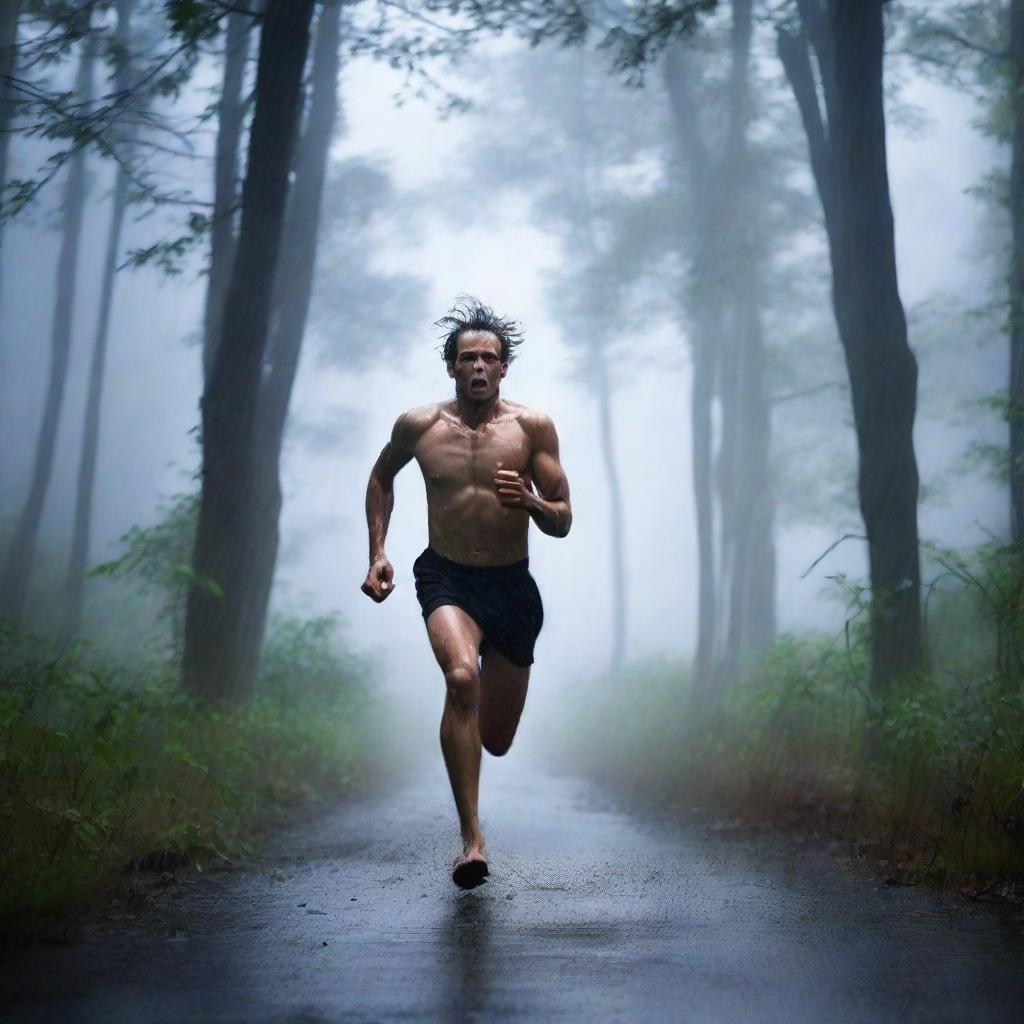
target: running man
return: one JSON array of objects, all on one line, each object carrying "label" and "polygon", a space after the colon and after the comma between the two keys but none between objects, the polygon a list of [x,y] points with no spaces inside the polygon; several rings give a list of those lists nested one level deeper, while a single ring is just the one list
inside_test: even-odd
[{"label": "running man", "polygon": [[496,757],[505,754],[513,741],[525,702],[535,643],[543,622],[543,607],[538,587],[528,569],[528,527],[531,519],[548,536],[566,537],[572,521],[567,478],[560,464],[556,430],[549,416],[500,397],[499,388],[524,334],[516,321],[503,319],[473,298],[466,298],[436,324],[446,332],[442,354],[455,387],[455,399],[418,407],[400,415],[370,475],[366,498],[370,567],[361,590],[379,604],[394,590],[394,570],[385,553],[385,539],[394,502],[393,481],[399,470],[415,456],[426,482],[429,545],[413,563],[416,592],[433,652],[443,673],[447,689],[440,729],[441,746],[460,820],[463,850],[453,867],[453,882],[465,889],[484,883],[488,872],[484,840],[477,817],[481,745]]}]

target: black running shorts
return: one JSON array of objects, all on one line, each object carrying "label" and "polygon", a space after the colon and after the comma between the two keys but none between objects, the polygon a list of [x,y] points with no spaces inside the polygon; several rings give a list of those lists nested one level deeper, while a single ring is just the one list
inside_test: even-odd
[{"label": "black running shorts", "polygon": [[439,606],[452,605],[462,608],[480,627],[484,636],[481,652],[489,645],[518,666],[527,667],[534,662],[534,645],[543,623],[543,605],[537,584],[528,570],[529,559],[501,566],[476,566],[455,562],[439,554],[428,546],[413,563],[416,594],[421,606],[424,620]]}]

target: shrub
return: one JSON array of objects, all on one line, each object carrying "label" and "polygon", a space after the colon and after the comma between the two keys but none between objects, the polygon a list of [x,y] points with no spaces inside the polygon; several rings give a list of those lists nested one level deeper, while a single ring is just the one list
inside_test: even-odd
[{"label": "shrub", "polygon": [[664,659],[640,663],[587,687],[574,734],[562,747],[562,760],[605,781],[651,797],[696,796],[749,819],[817,825],[855,842],[864,854],[887,861],[913,877],[964,885],[1024,881],[1024,716],[1021,561],[1016,550],[992,546],[965,558],[950,552],[933,552],[945,585],[928,588],[929,665],[883,696],[869,692],[869,639],[863,627],[864,591],[841,580],[853,614],[839,636],[785,636],[720,693],[718,702],[698,720],[686,718],[690,686],[687,666]]},{"label": "shrub", "polygon": [[335,798],[360,776],[367,755],[370,720],[368,666],[339,643],[335,619],[299,620],[287,617],[271,625],[266,665],[249,704],[236,710],[212,709],[179,690],[173,661],[157,673],[95,663],[82,642],[62,651],[4,628],[0,664],[0,810],[5,843],[0,848],[0,917],[8,930],[42,927],[80,905],[117,869],[148,854],[168,852],[181,860],[248,854],[256,837],[312,802]]}]

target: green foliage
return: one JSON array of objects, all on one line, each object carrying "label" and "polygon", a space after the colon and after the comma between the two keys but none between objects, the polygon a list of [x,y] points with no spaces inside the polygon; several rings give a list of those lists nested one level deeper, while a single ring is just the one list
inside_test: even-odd
[{"label": "green foliage", "polygon": [[206,243],[212,224],[212,217],[192,210],[187,216],[184,233],[169,239],[162,239],[148,246],[130,250],[123,266],[137,269],[151,263],[155,265],[168,276],[176,276],[182,273],[186,258],[195,252]]},{"label": "green foliage", "polygon": [[232,710],[207,708],[179,689],[174,663],[168,660],[162,673],[144,675],[123,666],[104,666],[87,659],[84,643],[61,651],[3,628],[0,639],[0,827],[6,840],[0,847],[0,924],[7,929],[41,928],[87,901],[118,869],[151,853],[168,851],[185,861],[247,854],[258,837],[311,802],[334,799],[361,775],[370,744],[371,716],[367,665],[339,642],[336,620],[285,618],[271,626],[265,666],[248,706]]},{"label": "green foliage", "polygon": [[1019,550],[994,543],[968,555],[932,548],[928,562],[939,571],[927,594],[930,667],[885,696],[870,696],[868,632],[862,627],[866,595],[857,584],[839,578],[851,618],[837,637],[785,636],[722,692],[719,703],[698,721],[687,716],[690,685],[686,666],[664,660],[636,664],[621,676],[604,678],[577,702],[573,735],[560,751],[563,760],[609,783],[660,801],[694,797],[750,819],[813,826],[852,842],[860,855],[885,862],[896,875],[954,885],[978,885],[1001,881],[1024,882],[1024,563]]},{"label": "green foliage", "polygon": [[[257,688],[259,693],[281,701],[299,700],[348,701],[355,713],[369,701],[369,678],[367,663],[354,653],[339,649],[334,641],[342,625],[337,614],[305,619],[290,615],[277,616],[271,623],[262,659]],[[344,680],[344,688],[339,692],[339,680]]]},{"label": "green foliage", "polygon": [[536,0],[504,0],[484,3],[479,0],[425,0],[424,10],[459,16],[475,35],[515,33],[534,47],[546,42],[568,47],[578,46],[588,41],[610,52],[615,70],[623,73],[634,82],[641,83],[645,71],[672,41],[691,35],[702,17],[716,9],[717,0],[643,0],[608,11],[601,6],[575,0],[540,1]]},{"label": "green foliage", "polygon": [[[105,17],[106,4],[70,3],[65,0],[36,0],[22,9],[21,23],[29,29],[20,33],[15,58],[22,82],[13,101],[18,111],[17,130],[22,137],[54,143],[27,176],[0,183],[0,223],[24,215],[73,156],[98,156],[117,164],[131,179],[130,201],[148,213],[157,207],[186,203],[189,194],[160,184],[160,170],[147,158],[146,149],[151,145],[162,151],[176,150],[187,159],[191,146],[181,144],[184,133],[166,109],[166,101],[177,99],[193,75],[200,57],[199,44],[215,34],[224,15],[224,4],[186,3],[141,0],[133,6],[134,23],[130,47],[125,47],[117,19]],[[66,71],[54,75],[49,69],[84,59],[90,62],[102,59],[115,70],[114,86],[87,100],[68,87]],[[117,82],[122,72],[128,84]]]},{"label": "green foliage", "polygon": [[168,26],[172,34],[194,45],[212,38],[218,33],[220,21],[224,14],[224,5],[206,0],[167,0],[165,7]]},{"label": "green foliage", "polygon": [[175,496],[160,509],[156,523],[148,527],[134,526],[120,538],[126,552],[119,558],[96,566],[89,574],[93,577],[102,576],[139,583],[144,593],[155,594],[160,602],[163,620],[170,626],[170,652],[181,652],[184,633],[185,603],[189,585],[199,581],[216,595],[220,590],[215,580],[198,580],[190,566],[199,506],[199,494],[182,493]]}]

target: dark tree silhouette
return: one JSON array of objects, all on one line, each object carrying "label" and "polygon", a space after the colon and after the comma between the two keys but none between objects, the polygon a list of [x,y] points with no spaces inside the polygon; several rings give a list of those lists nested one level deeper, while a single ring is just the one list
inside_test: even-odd
[{"label": "dark tree silhouette", "polygon": [[239,155],[244,119],[243,86],[249,47],[249,37],[253,19],[241,9],[246,5],[241,4],[228,15],[225,34],[223,79],[218,114],[218,130],[215,157],[214,205],[211,228],[211,251],[204,321],[203,354],[203,382],[209,381],[215,350],[221,331],[226,293],[235,257],[238,192]]},{"label": "dark tree silhouette", "polygon": [[1010,375],[1008,394],[1010,433],[1010,450],[1009,457],[1012,537],[1015,542],[1024,542],[1024,0],[1010,0],[1010,92],[1013,123],[1010,188],[1010,209],[1012,221],[1012,252],[1009,281]]},{"label": "dark tree silhouette", "polygon": [[[11,79],[15,66],[17,34],[22,0],[8,0],[0,6],[0,191],[4,188],[7,181],[7,164],[15,102]],[[0,220],[0,253],[2,250],[3,224]]]},{"label": "dark tree silhouette", "polygon": [[254,619],[244,587],[248,563],[257,556],[252,543],[267,534],[259,519],[267,514],[259,506],[258,411],[270,323],[275,277],[285,216],[293,143],[301,114],[301,81],[309,46],[313,0],[269,0],[262,18],[253,120],[251,126],[237,251],[225,305],[221,335],[202,402],[203,463],[200,508],[193,559],[195,578],[188,593],[182,679],[186,688],[210,698],[238,698],[249,692],[258,661],[263,624]]},{"label": "dark tree silhouette", "polygon": [[[65,643],[79,631],[91,526],[99,436],[103,382],[116,271],[130,183],[128,168],[119,164],[116,172],[111,207],[111,216],[101,284],[99,312],[91,360],[78,480],[72,546],[65,588],[61,638]],[[115,91],[123,95],[130,86],[130,68],[129,57],[131,41],[130,23],[134,0],[117,0],[117,44],[115,53],[116,69],[114,76]]]},{"label": "dark tree silhouette", "polygon": [[[0,583],[0,613],[16,624],[21,623],[43,509],[51,476],[70,353],[73,310],[76,290],[79,246],[87,187],[85,142],[75,141],[76,150],[69,161],[62,207],[62,237],[57,270],[55,303],[50,343],[51,357],[48,383],[29,492],[16,526]],[[86,109],[93,97],[93,81],[98,42],[87,21],[75,82],[75,96]],[[91,18],[92,5],[86,5],[84,18]]]},{"label": "dark tree silhouette", "polygon": [[[897,678],[921,665],[922,645],[917,509],[919,482],[913,440],[918,366],[908,343],[906,321],[897,283],[893,223],[887,168],[883,98],[883,0],[798,0],[800,31],[778,30],[778,49],[806,131],[813,173],[824,212],[831,257],[834,307],[850,380],[859,456],[858,495],[867,535],[871,589],[872,683],[877,693],[886,692]],[[818,65],[824,102],[823,112],[811,62],[812,49]]]},{"label": "dark tree silhouette", "polygon": [[246,584],[254,633],[266,619],[280,539],[279,519],[282,502],[280,463],[288,410],[306,327],[314,279],[326,169],[338,111],[337,83],[340,64],[339,54],[341,3],[326,3],[319,18],[314,51],[310,109],[300,143],[284,234],[284,250],[289,256],[278,267],[275,296],[276,322],[268,349],[268,369],[259,408],[257,451],[258,502],[261,512],[253,542],[254,557],[248,566],[249,577]]}]

